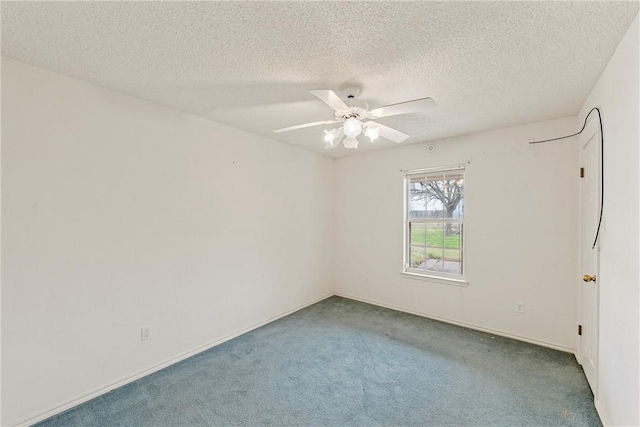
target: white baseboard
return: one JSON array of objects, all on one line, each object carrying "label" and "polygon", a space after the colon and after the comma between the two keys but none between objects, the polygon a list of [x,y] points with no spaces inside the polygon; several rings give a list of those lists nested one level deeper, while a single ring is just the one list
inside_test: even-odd
[{"label": "white baseboard", "polygon": [[133,375],[112,383],[107,386],[88,394],[74,398],[65,403],[40,414],[23,421],[15,424],[17,426],[29,426],[63,412],[113,390],[179,362],[260,327],[333,296],[334,292],[300,305],[256,324],[199,347],[169,359],[157,365],[139,372]]},{"label": "white baseboard", "polygon": [[570,348],[513,334],[459,321],[412,310],[384,303],[339,292],[336,292],[335,295],[346,298],[370,304],[427,318],[476,330],[521,341],[546,347],[573,354],[575,355],[575,349]]}]

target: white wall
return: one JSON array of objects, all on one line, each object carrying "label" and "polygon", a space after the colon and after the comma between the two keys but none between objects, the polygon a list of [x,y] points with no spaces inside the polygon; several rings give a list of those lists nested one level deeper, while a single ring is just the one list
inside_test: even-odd
[{"label": "white wall", "polygon": [[[332,163],[328,158],[4,58],[2,65],[2,375],[2,426],[24,421],[171,359],[332,293]],[[141,343],[140,327],[152,326],[154,338]]]},{"label": "white wall", "polygon": [[[575,285],[577,274],[579,180],[578,175],[578,150],[572,140],[533,146],[527,145],[531,137],[539,140],[575,132],[578,125],[576,117],[571,117],[434,142],[437,148],[432,154],[426,150],[427,144],[416,144],[337,160],[334,167],[335,221],[335,278],[337,293],[384,305],[477,327],[571,351],[574,349],[577,323]],[[465,214],[466,276],[470,282],[467,288],[401,276],[403,233],[403,170],[468,162],[465,183]],[[525,314],[515,313],[515,301],[525,302]]]},{"label": "white wall", "polygon": [[640,360],[639,299],[640,271],[639,267],[640,255],[639,247],[640,231],[640,187],[639,88],[639,25],[637,16],[579,113],[581,121],[593,106],[601,107],[603,117],[605,190],[604,197],[604,227],[601,237],[599,282],[600,288],[599,384],[596,405],[606,425],[640,425]]}]

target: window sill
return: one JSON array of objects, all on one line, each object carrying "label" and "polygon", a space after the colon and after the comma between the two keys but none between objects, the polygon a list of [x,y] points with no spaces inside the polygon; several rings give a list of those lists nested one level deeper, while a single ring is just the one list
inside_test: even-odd
[{"label": "window sill", "polygon": [[409,272],[403,272],[400,274],[404,277],[411,279],[428,281],[441,283],[444,284],[463,287],[467,287],[470,282],[463,277],[459,278],[448,277],[424,274]]}]

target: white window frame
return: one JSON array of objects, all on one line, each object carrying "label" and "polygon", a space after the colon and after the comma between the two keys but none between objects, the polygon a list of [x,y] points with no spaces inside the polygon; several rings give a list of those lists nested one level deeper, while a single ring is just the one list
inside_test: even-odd
[{"label": "white window frame", "polygon": [[[420,175],[431,173],[462,172],[464,175],[466,190],[466,175],[465,164],[458,164],[446,166],[421,169],[417,169],[404,171],[403,184],[403,262],[402,275],[409,278],[432,281],[460,286],[467,286],[469,283],[465,276],[466,272],[466,233],[464,230],[465,218],[455,220],[455,222],[463,225],[461,256],[462,260],[462,275],[433,271],[426,271],[410,267],[410,224],[412,220],[409,217],[410,195],[410,190],[409,186],[411,178]],[[441,222],[448,222],[444,218]]]}]

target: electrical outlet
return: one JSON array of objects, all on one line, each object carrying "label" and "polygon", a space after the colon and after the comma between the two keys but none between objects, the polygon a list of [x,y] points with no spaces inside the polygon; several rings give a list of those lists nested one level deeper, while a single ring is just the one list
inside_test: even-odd
[{"label": "electrical outlet", "polygon": [[520,313],[524,313],[525,309],[525,305],[524,302],[516,302],[515,309],[516,312]]},{"label": "electrical outlet", "polygon": [[364,285],[368,285],[369,283],[369,278],[367,277],[365,277],[364,281]]},{"label": "electrical outlet", "polygon": [[145,327],[141,328],[141,341],[143,341],[148,340],[152,338],[152,331],[150,327]]}]

